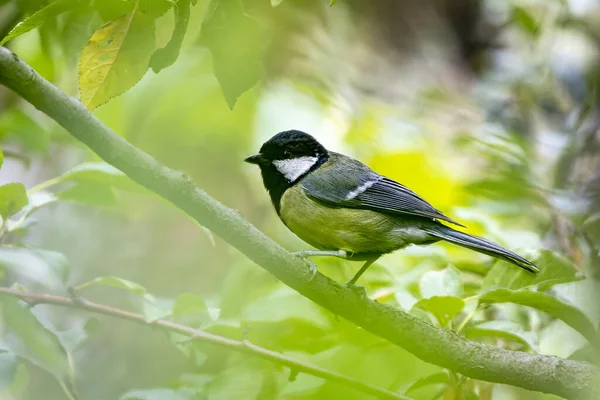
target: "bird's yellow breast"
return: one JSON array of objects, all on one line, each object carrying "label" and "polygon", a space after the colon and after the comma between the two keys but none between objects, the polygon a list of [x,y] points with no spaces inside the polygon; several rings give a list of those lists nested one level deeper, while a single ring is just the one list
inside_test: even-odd
[{"label": "bird's yellow breast", "polygon": [[304,241],[321,250],[343,250],[353,253],[387,253],[405,245],[399,237],[393,233],[398,226],[394,218],[374,211],[343,208],[332,208],[317,202],[307,197],[300,184],[290,187],[283,195],[280,204],[280,217],[286,226]]}]

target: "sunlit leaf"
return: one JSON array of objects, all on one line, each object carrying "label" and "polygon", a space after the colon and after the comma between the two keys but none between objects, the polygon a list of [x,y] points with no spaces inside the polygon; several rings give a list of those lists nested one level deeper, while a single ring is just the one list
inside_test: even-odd
[{"label": "sunlit leaf", "polygon": [[595,342],[598,338],[594,325],[581,310],[568,303],[550,295],[544,293],[525,290],[514,291],[507,289],[497,289],[485,293],[480,296],[481,301],[487,303],[503,303],[508,302],[530,307],[547,313],[561,320],[579,332],[591,342]]},{"label": "sunlit leaf", "polygon": [[500,320],[493,321],[487,321],[467,328],[464,332],[465,336],[469,338],[487,336],[502,338],[522,343],[530,349],[535,351],[539,350],[538,338],[534,332],[526,331],[518,324],[510,321]]},{"label": "sunlit leaf", "polygon": [[4,45],[8,41],[25,33],[34,29],[42,24],[46,21],[59,15],[75,5],[78,1],[74,0],[58,0],[51,3],[29,16],[19,23],[0,41],[0,45]]},{"label": "sunlit leaf", "polygon": [[432,385],[437,385],[441,384],[446,385],[450,385],[451,381],[449,376],[447,372],[440,372],[427,376],[418,380],[408,388],[405,394],[409,395],[415,391],[424,387]]},{"label": "sunlit leaf", "polygon": [[12,385],[16,374],[18,365],[18,361],[17,357],[13,354],[8,352],[0,352],[0,393],[5,389]]},{"label": "sunlit leaf", "polygon": [[448,296],[461,297],[463,291],[460,271],[451,265],[440,271],[429,271],[424,274],[420,281],[419,286],[420,292],[422,297],[427,298],[435,296]]},{"label": "sunlit leaf", "polygon": [[159,72],[163,69],[173,64],[177,60],[189,21],[190,15],[190,0],[179,0],[175,9],[176,20],[174,30],[171,38],[167,45],[164,48],[158,49],[153,53],[150,62],[150,66],[155,73]]},{"label": "sunlit leaf", "polygon": [[148,14],[137,9],[132,12],[99,28],[90,39],[82,53],[79,68],[79,83],[82,101],[90,110],[123,93],[137,83],[144,75],[148,67],[149,61],[155,46],[154,41],[154,19]]},{"label": "sunlit leaf", "polygon": [[446,327],[451,320],[463,310],[465,303],[461,298],[453,296],[433,296],[431,297],[419,300],[414,306],[427,311],[433,314],[439,322],[442,327]]},{"label": "sunlit leaf", "polygon": [[0,340],[2,347],[9,349],[12,353],[24,358],[44,369],[61,381],[68,376],[69,366],[66,357],[66,353],[57,337],[43,326],[26,306],[21,305],[17,299],[8,295],[0,294],[0,314],[6,329],[1,333]]},{"label": "sunlit leaf", "polygon": [[272,7],[276,7],[282,3],[284,1],[282,0],[270,0],[270,2]]},{"label": "sunlit leaf", "polygon": [[406,290],[399,290],[399,291],[395,293],[395,298],[399,305],[406,311],[408,311],[412,309],[414,305],[418,302],[418,299],[410,292]]},{"label": "sunlit leaf", "polygon": [[28,204],[28,197],[24,186],[20,183],[10,183],[0,186],[0,215],[4,221],[11,216],[18,212]]},{"label": "sunlit leaf", "polygon": [[213,59],[213,69],[229,107],[233,108],[239,96],[257,83],[261,75],[261,69],[262,47],[260,26],[255,20],[245,14],[242,1],[238,0],[223,1],[212,0],[202,25],[202,42],[211,52]]},{"label": "sunlit leaf", "polygon": [[504,263],[497,262],[485,277],[482,287],[485,289],[496,287],[506,287],[512,289],[518,289],[535,284],[542,292],[557,284],[575,281],[581,279],[576,268],[569,260],[549,250],[531,250],[522,252],[521,255],[534,263],[541,271],[536,275],[532,274],[519,268],[514,268],[509,266]]}]

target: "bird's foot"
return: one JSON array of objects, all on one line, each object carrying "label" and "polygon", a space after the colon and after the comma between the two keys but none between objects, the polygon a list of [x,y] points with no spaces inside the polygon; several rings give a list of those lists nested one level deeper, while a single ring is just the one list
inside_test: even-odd
[{"label": "bird's foot", "polygon": [[308,282],[312,281],[316,275],[318,271],[317,269],[317,265],[307,259],[306,260],[307,264],[308,262],[310,275]]},{"label": "bird's foot", "polygon": [[364,299],[368,299],[367,292],[366,294],[366,289],[362,286],[357,285],[351,280],[347,282],[346,282],[344,286],[349,289],[353,290],[356,293],[362,298]]}]

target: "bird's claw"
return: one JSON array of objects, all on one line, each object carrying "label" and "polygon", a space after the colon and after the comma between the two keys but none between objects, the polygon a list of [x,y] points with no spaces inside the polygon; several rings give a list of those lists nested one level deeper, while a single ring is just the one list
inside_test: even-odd
[{"label": "bird's claw", "polygon": [[362,286],[357,285],[353,282],[352,281],[348,281],[344,286],[347,288],[352,290],[359,294],[360,298],[368,298],[366,291],[366,289]]},{"label": "bird's claw", "polygon": [[306,260],[309,266],[309,268],[310,276],[308,280],[309,282],[313,280],[317,273],[318,272],[316,264],[308,260]]}]

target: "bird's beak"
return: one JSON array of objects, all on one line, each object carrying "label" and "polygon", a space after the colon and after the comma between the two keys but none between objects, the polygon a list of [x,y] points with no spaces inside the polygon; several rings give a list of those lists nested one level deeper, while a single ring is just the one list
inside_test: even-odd
[{"label": "bird's beak", "polygon": [[255,164],[258,165],[264,163],[265,160],[262,154],[258,153],[259,154],[252,155],[248,157],[245,158],[244,161],[251,164]]}]

